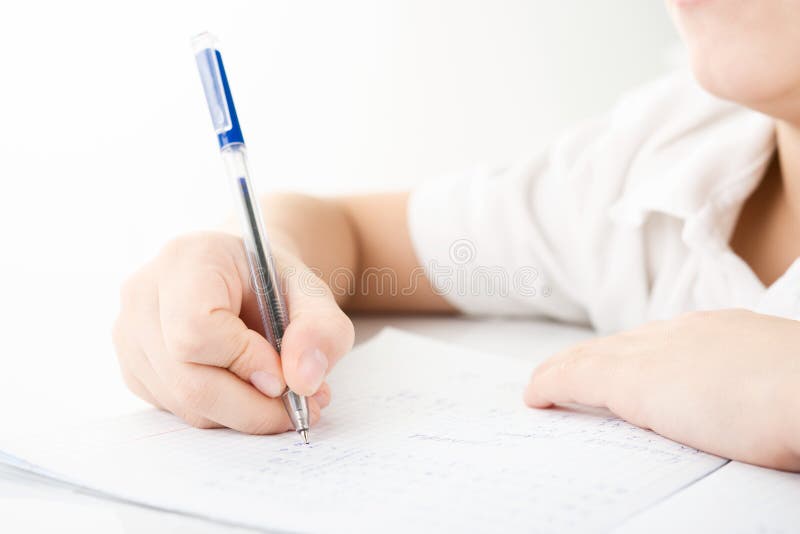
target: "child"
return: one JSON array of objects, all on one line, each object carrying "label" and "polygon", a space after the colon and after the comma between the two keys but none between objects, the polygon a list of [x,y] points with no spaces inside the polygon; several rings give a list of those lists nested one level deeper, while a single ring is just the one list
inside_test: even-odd
[{"label": "child", "polygon": [[[679,73],[627,95],[611,113],[581,126],[523,165],[492,175],[462,176],[429,183],[410,193],[326,199],[287,195],[264,198],[263,213],[290,306],[291,323],[283,340],[282,360],[256,330],[258,310],[248,287],[248,269],[240,239],[226,233],[203,233],[175,239],[125,284],[114,337],[125,381],[136,394],[200,427],[224,426],[251,433],[276,433],[290,429],[279,397],[286,385],[309,398],[313,422],[331,399],[325,376],[352,345],[353,327],[343,310],[502,314],[549,317],[619,333],[580,344],[552,357],[536,370],[524,394],[528,405],[541,409],[560,402],[604,406],[628,421],[714,454],[780,469],[800,470],[800,322],[800,202],[800,1],[668,0],[668,4],[688,48],[697,83]],[[398,292],[372,286],[368,274],[389,272],[399,284]]]}]

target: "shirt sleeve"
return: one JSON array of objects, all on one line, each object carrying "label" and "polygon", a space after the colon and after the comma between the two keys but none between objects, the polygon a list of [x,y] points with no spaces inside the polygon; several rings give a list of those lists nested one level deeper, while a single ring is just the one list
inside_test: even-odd
[{"label": "shirt sleeve", "polygon": [[480,171],[428,181],[412,191],[408,211],[408,223],[415,252],[435,290],[458,309],[467,314],[542,316],[582,324],[590,322],[585,305],[587,284],[591,278],[586,271],[598,268],[598,263],[586,260],[591,254],[592,240],[606,228],[607,209],[620,193],[618,184],[598,177],[595,156],[603,149],[603,133],[609,126],[607,118],[600,118],[584,124],[558,139],[554,144],[517,166],[498,172]]},{"label": "shirt sleeve", "polygon": [[648,319],[668,317],[685,310],[733,305],[742,289],[720,279],[719,254],[725,251],[740,204],[758,183],[774,151],[774,124],[771,118],[714,97],[703,90],[688,72],[679,71],[625,94],[607,114],[578,126],[520,165],[498,172],[476,172],[426,182],[411,193],[407,218],[414,248],[434,288],[457,308],[469,314],[544,316],[563,321],[591,325],[602,333],[631,327]]}]

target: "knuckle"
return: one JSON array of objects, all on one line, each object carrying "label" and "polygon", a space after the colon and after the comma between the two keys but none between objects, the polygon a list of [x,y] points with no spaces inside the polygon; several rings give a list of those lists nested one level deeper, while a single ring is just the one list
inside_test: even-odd
[{"label": "knuckle", "polygon": [[169,354],[179,361],[189,361],[202,350],[202,343],[194,335],[187,331],[182,330],[179,332],[173,332],[165,343],[168,347]]},{"label": "knuckle", "polygon": [[167,328],[168,333],[165,337],[164,341],[169,353],[178,360],[183,361],[189,361],[205,350],[207,344],[203,337],[203,331],[202,322],[196,317],[181,318],[181,324],[172,325],[172,328]]},{"label": "knuckle", "polygon": [[242,373],[246,373],[247,369],[253,363],[249,360],[253,359],[254,354],[251,348],[251,339],[247,336],[242,336],[237,332],[231,336],[226,345],[229,349],[227,354],[221,356],[225,358],[224,362],[229,369],[238,371]]},{"label": "knuckle", "polygon": [[204,363],[228,367],[238,360],[248,355],[250,351],[250,338],[243,333],[247,332],[246,328],[235,323],[241,322],[239,318],[231,314],[228,319],[221,315],[216,316],[201,314],[197,314],[192,316],[181,318],[179,323],[166,328],[165,344],[170,354],[178,361]]}]

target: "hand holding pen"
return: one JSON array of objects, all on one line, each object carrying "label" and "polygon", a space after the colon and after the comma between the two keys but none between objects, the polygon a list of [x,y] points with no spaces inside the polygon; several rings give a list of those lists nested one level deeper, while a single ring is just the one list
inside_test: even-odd
[{"label": "hand holding pen", "polygon": [[[307,397],[307,422],[312,428],[330,399],[330,390],[323,380],[335,363],[353,344],[353,326],[337,304],[331,292],[298,257],[293,230],[276,224],[265,227],[278,230],[281,240],[272,242],[274,277],[284,283],[279,292],[285,298],[289,321],[283,332],[279,353],[266,337],[274,333],[265,326],[262,299],[267,293],[254,284],[248,255],[242,239],[222,232],[195,233],[173,240],[127,281],[122,290],[120,313],[114,328],[114,342],[125,382],[134,393],[151,404],[176,414],[198,428],[227,427],[247,433],[268,434],[303,429],[303,414],[287,414],[287,387],[298,395]],[[251,192],[252,213],[259,209]],[[312,289],[308,281],[317,281]]]},{"label": "hand holding pen", "polygon": [[[244,140],[239,124],[221,55],[210,34],[201,34],[193,39],[196,59],[212,120],[227,173],[232,185],[241,225],[243,242],[247,256],[252,287],[258,305],[262,328],[265,337],[279,355],[283,338],[288,324],[288,315],[280,280],[277,274],[269,244],[264,230],[258,202],[250,180]],[[288,388],[281,395],[285,408],[295,430],[301,435],[304,442],[308,445],[309,420],[307,399]]]}]

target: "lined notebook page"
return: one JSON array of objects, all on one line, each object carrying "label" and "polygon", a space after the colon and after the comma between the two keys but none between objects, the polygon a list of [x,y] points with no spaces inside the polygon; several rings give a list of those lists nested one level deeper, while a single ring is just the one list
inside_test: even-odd
[{"label": "lined notebook page", "polygon": [[226,430],[197,430],[162,412],[150,411],[123,417],[87,428],[77,428],[31,439],[16,439],[4,448],[51,475],[126,499],[239,524],[293,531],[330,532],[441,530],[464,532],[574,532],[606,530],[722,466],[725,461],[680,445],[606,415],[555,410],[536,411],[526,408],[521,401],[522,389],[532,370],[525,363],[498,355],[485,355],[398,331],[386,330],[344,359],[330,377],[334,402],[311,432],[311,446],[300,445],[296,434],[249,436]]}]

